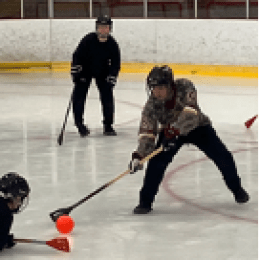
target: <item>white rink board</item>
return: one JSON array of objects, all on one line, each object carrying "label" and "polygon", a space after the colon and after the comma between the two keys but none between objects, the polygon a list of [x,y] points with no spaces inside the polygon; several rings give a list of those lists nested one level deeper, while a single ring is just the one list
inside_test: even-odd
[{"label": "white rink board", "polygon": [[[121,48],[123,62],[158,62],[181,63],[203,64],[258,65],[258,22],[250,20],[202,20],[148,19],[115,19],[114,24],[113,33]],[[95,19],[55,19],[53,20],[5,20],[0,22],[0,61],[70,61],[72,57],[72,53],[83,36],[88,33],[95,30]]]}]

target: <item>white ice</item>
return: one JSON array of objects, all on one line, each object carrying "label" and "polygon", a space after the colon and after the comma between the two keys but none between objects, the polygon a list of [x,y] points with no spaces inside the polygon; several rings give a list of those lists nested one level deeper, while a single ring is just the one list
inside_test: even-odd
[{"label": "white ice", "polygon": [[[197,77],[189,77],[196,83],[199,103],[202,109],[212,120],[217,132],[234,156],[243,185],[251,197],[249,203],[242,205],[236,204],[232,195],[227,189],[218,170],[202,153],[192,146],[185,146],[170,165],[155,201],[153,212],[149,215],[133,215],[132,211],[138,202],[138,194],[142,184],[144,171],[124,177],[92,198],[84,204],[72,211],[71,215],[75,222],[75,227],[69,238],[73,250],[69,253],[64,253],[47,246],[28,244],[19,244],[11,250],[7,249],[0,253],[0,259],[17,260],[73,259],[107,260],[256,260],[258,255],[258,126],[258,120],[247,130],[243,122],[258,113],[258,99],[257,80],[248,79]],[[137,145],[137,135],[142,106],[147,98],[144,83],[144,75],[122,75],[115,89],[116,106],[115,119],[115,128],[118,133],[116,137],[103,137],[101,107],[96,88],[93,83],[86,102],[85,119],[92,133],[86,138],[79,138],[70,113],[62,146],[57,146],[57,140],[65,115],[72,89],[71,79],[67,73],[18,74],[2,73],[0,77],[0,155],[1,175],[11,171],[15,171],[27,178],[32,190],[28,207],[21,214],[16,215],[12,231],[17,238],[33,238],[41,240],[49,240],[60,236],[48,214],[59,208],[69,206],[127,170],[130,158]]]}]

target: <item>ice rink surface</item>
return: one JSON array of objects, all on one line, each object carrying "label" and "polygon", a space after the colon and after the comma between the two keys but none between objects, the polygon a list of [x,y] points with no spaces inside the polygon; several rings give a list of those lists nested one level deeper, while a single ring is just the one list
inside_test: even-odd
[{"label": "ice rink surface", "polygon": [[[198,100],[203,112],[210,117],[217,132],[234,156],[242,183],[251,196],[250,201],[244,205],[236,204],[232,195],[226,187],[220,174],[214,164],[192,145],[183,147],[169,167],[153,207],[153,212],[148,215],[133,215],[132,211],[138,202],[138,194],[142,184],[144,170],[133,175],[127,175],[70,213],[75,222],[75,228],[69,237],[72,249],[71,253],[64,253],[43,245],[19,244],[11,250],[7,249],[0,253],[0,259],[17,260],[73,259],[101,260],[255,260],[258,256],[258,120],[248,129],[243,125],[246,120],[258,113],[258,99],[257,80],[252,79],[196,77],[187,77],[195,82],[198,93]],[[86,138],[79,138],[70,113],[62,146],[57,146],[57,140],[65,115],[72,89],[72,84],[68,73],[19,74],[3,73],[0,76],[0,153],[1,175],[11,171],[15,171],[27,178],[32,190],[28,207],[20,214],[15,216],[12,232],[18,238],[33,238],[43,240],[48,240],[60,236],[49,216],[50,211],[69,206],[127,170],[131,154],[137,148],[137,134],[142,107],[147,99],[144,84],[144,75],[129,74],[121,76],[115,89],[115,128],[118,133],[116,137],[103,136],[101,107],[96,87],[93,83],[86,103],[85,120],[92,133]]]}]

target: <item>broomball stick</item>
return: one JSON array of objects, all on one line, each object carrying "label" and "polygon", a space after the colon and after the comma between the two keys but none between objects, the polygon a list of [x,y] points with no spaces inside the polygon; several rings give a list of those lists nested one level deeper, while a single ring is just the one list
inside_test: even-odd
[{"label": "broomball stick", "polygon": [[58,250],[65,252],[70,252],[70,248],[69,243],[67,239],[68,238],[55,238],[53,239],[48,241],[44,241],[33,239],[14,239],[14,242],[21,243],[32,243],[36,244],[47,245]]},{"label": "broomball stick", "polygon": [[[69,207],[65,208],[61,208],[57,210],[50,213],[50,216],[53,221],[56,222],[59,217],[63,215],[69,215],[71,211],[94,196],[120,179],[131,172],[129,169],[128,170],[121,174],[117,176],[117,177],[103,185],[99,188],[94,191],[87,196],[80,200],[76,203]],[[156,155],[163,151],[163,146],[161,146],[150,154],[141,160],[140,163],[141,165],[145,163],[145,162],[149,160]]]},{"label": "broomball stick", "polygon": [[73,91],[70,98],[69,105],[68,105],[65,117],[61,130],[60,135],[58,137],[57,141],[59,145],[62,145],[63,141],[64,134],[66,125],[67,124],[67,120],[69,113],[69,112],[71,108],[72,102],[74,91],[73,89]]}]

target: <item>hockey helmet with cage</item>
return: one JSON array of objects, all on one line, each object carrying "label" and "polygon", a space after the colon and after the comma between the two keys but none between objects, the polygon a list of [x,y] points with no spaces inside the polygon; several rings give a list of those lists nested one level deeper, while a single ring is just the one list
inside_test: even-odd
[{"label": "hockey helmet with cage", "polygon": [[20,198],[21,200],[21,204],[14,210],[12,210],[13,213],[17,213],[20,212],[27,206],[28,202],[28,197],[30,192],[30,188],[27,182],[23,177],[18,174],[14,172],[10,172],[6,174],[0,179],[0,194],[1,194],[3,198],[9,202],[13,202],[15,198]]},{"label": "hockey helmet with cage", "polygon": [[174,76],[172,71],[171,68],[166,65],[160,67],[159,66],[155,66],[150,72],[147,77],[147,89],[149,93],[155,86],[165,86],[171,88],[172,88],[174,80]]},{"label": "hockey helmet with cage", "polygon": [[109,25],[110,31],[112,31],[113,22],[109,16],[107,15],[102,15],[98,17],[96,21],[96,31],[98,27],[98,25]]}]

